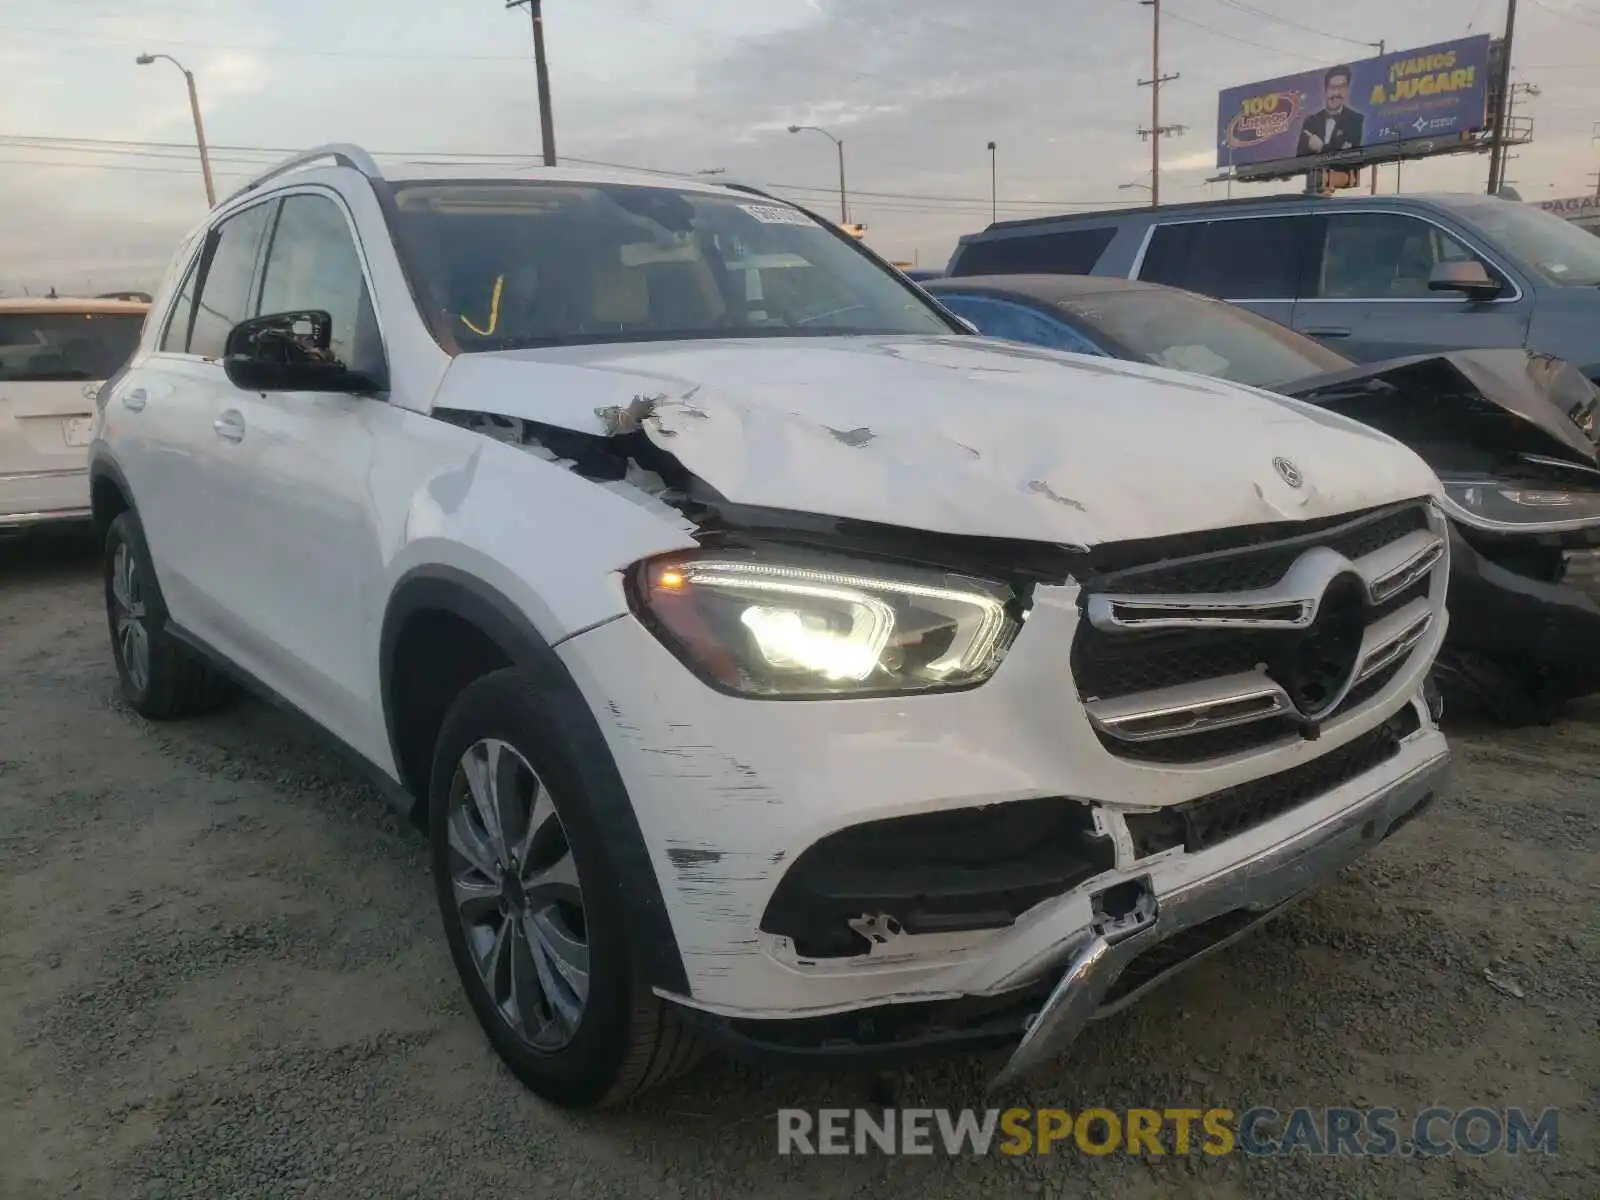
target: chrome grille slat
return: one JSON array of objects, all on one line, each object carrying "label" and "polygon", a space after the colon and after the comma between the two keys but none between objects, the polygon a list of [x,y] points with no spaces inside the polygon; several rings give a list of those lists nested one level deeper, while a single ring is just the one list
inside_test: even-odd
[{"label": "chrome grille slat", "polygon": [[1328,547],[1312,547],[1303,552],[1274,586],[1232,593],[1091,595],[1085,607],[1090,621],[1102,630],[1230,627],[1240,629],[1300,629],[1314,623],[1331,580],[1351,572],[1363,582],[1369,603],[1378,606],[1427,574],[1445,555],[1445,540],[1435,533],[1411,534],[1393,544],[1354,561]]},{"label": "chrome grille slat", "polygon": [[[1284,539],[1295,555],[1285,560],[1277,543],[1254,543],[1237,553],[1284,564],[1274,584],[1226,593],[1185,587],[1185,560],[1131,567],[1087,591],[1073,661],[1087,713],[1104,745],[1119,755],[1165,762],[1197,761],[1266,747],[1375,700],[1393,684],[1399,669],[1435,626],[1442,604],[1448,547],[1443,516],[1423,501],[1409,509],[1390,509],[1317,533]],[[1226,552],[1186,560],[1206,579],[1255,578],[1228,566]],[[1145,578],[1162,582],[1162,591],[1136,591],[1128,583]],[[1335,546],[1362,550],[1354,559]]]}]

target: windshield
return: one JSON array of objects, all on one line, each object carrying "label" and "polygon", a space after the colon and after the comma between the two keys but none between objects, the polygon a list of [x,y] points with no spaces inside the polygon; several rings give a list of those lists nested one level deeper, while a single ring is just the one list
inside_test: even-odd
[{"label": "windshield", "polygon": [[1092,295],[1061,302],[1061,307],[1091,329],[1099,331],[1133,354],[1157,365],[1269,389],[1313,375],[1346,368],[1350,361],[1293,331],[1224,302],[1170,290],[1149,289]]},{"label": "windshield", "polygon": [[1485,236],[1531,267],[1550,283],[1568,287],[1600,286],[1600,239],[1570,222],[1532,205],[1484,199],[1470,202],[1454,200],[1447,202]]},{"label": "windshield", "polygon": [[0,381],[100,381],[112,376],[132,355],[138,342],[144,318],[142,314],[48,313],[0,313]]},{"label": "windshield", "polygon": [[430,320],[448,349],[468,352],[519,347],[688,338],[788,337],[836,334],[947,334],[955,331],[917,291],[796,208],[764,198],[642,186],[555,182],[427,183],[396,186],[397,239]]}]

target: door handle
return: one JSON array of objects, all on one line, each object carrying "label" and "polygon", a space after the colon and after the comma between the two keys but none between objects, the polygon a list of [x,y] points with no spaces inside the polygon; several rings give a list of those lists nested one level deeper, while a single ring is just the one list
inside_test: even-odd
[{"label": "door handle", "polygon": [[229,410],[213,421],[213,428],[217,435],[227,441],[236,443],[242,441],[245,435],[245,426],[241,415],[235,411]]},{"label": "door handle", "polygon": [[1316,338],[1343,338],[1351,336],[1352,330],[1346,327],[1308,327],[1301,331],[1304,335]]},{"label": "door handle", "polygon": [[123,406],[134,412],[144,410],[149,396],[144,388],[135,388],[123,394],[122,399]]}]

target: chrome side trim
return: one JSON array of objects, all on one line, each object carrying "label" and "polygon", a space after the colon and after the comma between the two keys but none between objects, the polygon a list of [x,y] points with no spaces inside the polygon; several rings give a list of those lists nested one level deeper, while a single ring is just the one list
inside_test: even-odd
[{"label": "chrome side trim", "polygon": [[84,507],[42,512],[0,513],[0,529],[11,529],[55,522],[71,522],[86,521],[92,518],[91,508]]},{"label": "chrome side trim", "polygon": [[0,483],[5,483],[87,476],[87,466],[81,467],[64,468],[36,471],[13,473],[0,473]]}]

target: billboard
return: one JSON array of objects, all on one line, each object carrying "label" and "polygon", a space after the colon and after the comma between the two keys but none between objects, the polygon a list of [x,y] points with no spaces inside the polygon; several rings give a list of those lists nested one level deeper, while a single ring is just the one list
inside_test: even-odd
[{"label": "billboard", "polygon": [[1490,78],[1490,36],[1480,35],[1277,78],[1220,92],[1217,165],[1222,168],[1280,161],[1425,138],[1452,138],[1485,128]]},{"label": "billboard", "polygon": [[1593,232],[1600,233],[1600,194],[1542,201],[1538,202],[1539,207]]}]

